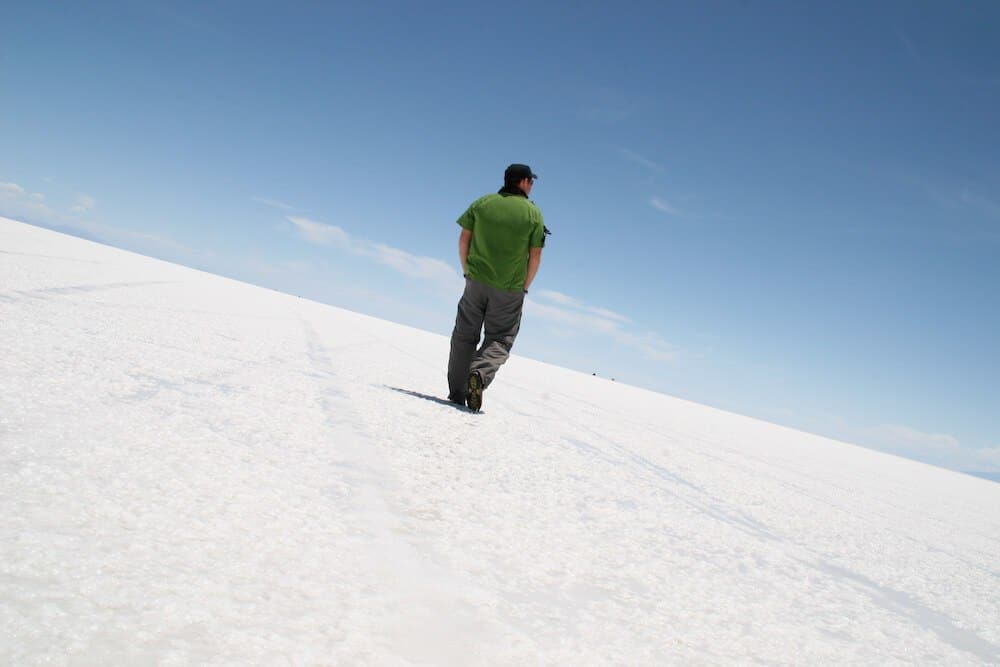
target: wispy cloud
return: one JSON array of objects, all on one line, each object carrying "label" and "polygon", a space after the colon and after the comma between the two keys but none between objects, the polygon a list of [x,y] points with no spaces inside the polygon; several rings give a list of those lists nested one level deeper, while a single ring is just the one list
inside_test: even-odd
[{"label": "wispy cloud", "polygon": [[535,295],[542,299],[558,305],[586,312],[601,318],[612,320],[623,323],[631,323],[630,318],[610,310],[598,307],[589,306],[577,299],[554,290],[538,290]]},{"label": "wispy cloud", "polygon": [[0,214],[15,218],[27,216],[33,218],[48,218],[55,215],[55,211],[46,203],[44,195],[40,193],[31,193],[18,184],[10,182],[0,182]]},{"label": "wispy cloud", "polygon": [[463,278],[450,264],[436,258],[415,255],[394,247],[353,236],[340,227],[319,222],[300,216],[290,216],[286,218],[293,224],[300,237],[309,243],[331,247],[371,260],[388,267],[408,277],[426,281],[451,289],[459,289]]},{"label": "wispy cloud", "polygon": [[[30,192],[18,184],[10,182],[0,182],[0,209],[13,216],[23,215],[40,218],[51,223],[53,217],[61,217],[58,210],[49,204],[45,195],[37,192]],[[71,214],[81,214],[93,209],[97,203],[96,198],[86,194],[78,194],[75,203],[67,210]]]},{"label": "wispy cloud", "polygon": [[991,217],[1000,218],[1000,201],[991,198],[985,195],[969,190],[971,189],[965,188],[957,195],[957,200],[960,204],[971,208]]},{"label": "wispy cloud", "polygon": [[635,112],[636,106],[621,90],[607,86],[595,86],[583,91],[583,103],[580,115],[587,120],[595,122],[611,124],[618,123],[632,116]]},{"label": "wispy cloud", "polygon": [[905,425],[893,424],[885,424],[867,429],[865,433],[869,438],[882,442],[885,449],[902,452],[918,453],[927,456],[939,457],[952,454],[960,448],[960,441],[953,435],[941,433],[926,433]]},{"label": "wispy cloud", "polygon": [[1000,472],[1000,447],[995,447],[991,448],[984,448],[972,450],[978,460],[982,462],[983,467],[975,470],[986,472]]},{"label": "wispy cloud", "polygon": [[665,213],[672,215],[679,215],[680,211],[668,201],[659,197],[652,197],[649,201],[650,206],[659,211]]},{"label": "wispy cloud", "polygon": [[0,182],[0,215],[23,221],[77,234],[103,242],[144,253],[158,255],[165,251],[172,256],[181,255],[188,259],[204,260],[212,257],[212,252],[200,249],[195,250],[169,238],[106,225],[86,218],[82,215],[89,212],[97,205],[97,198],[86,194],[79,194],[74,204],[67,209],[49,204],[44,193],[30,192],[18,184],[9,182]]},{"label": "wispy cloud", "polygon": [[252,201],[274,208],[290,212],[296,212],[302,210],[278,200],[261,197],[251,197]]},{"label": "wispy cloud", "polygon": [[676,357],[676,350],[658,334],[651,332],[634,332],[627,328],[632,322],[628,317],[607,309],[588,305],[580,300],[552,290],[539,290],[531,301],[527,302],[526,306],[533,314],[557,324],[583,332],[608,337],[619,344],[637,351],[648,359],[663,362],[673,361]]},{"label": "wispy cloud", "polygon": [[939,231],[944,232],[962,241],[1000,241],[1000,230],[996,223],[1000,218],[1000,201],[968,186],[948,188],[924,185],[924,188],[930,198],[949,214],[947,218],[943,219]]},{"label": "wispy cloud", "polygon": [[786,408],[770,408],[762,417],[812,432],[886,453],[954,470],[970,472],[1000,472],[1000,447],[976,448],[963,443],[954,434],[926,431],[903,424],[882,424],[875,426],[863,426],[837,414]]},{"label": "wispy cloud", "polygon": [[661,173],[665,173],[666,169],[660,164],[635,152],[625,148],[619,148],[620,154],[628,160],[641,165],[651,170]]},{"label": "wispy cloud", "polygon": [[956,181],[921,171],[909,165],[894,165],[870,170],[871,174],[894,187],[914,194],[933,204],[934,208],[928,208],[928,213],[933,215],[926,224],[907,224],[899,226],[900,233],[911,235],[933,235],[947,238],[954,242],[1000,242],[1000,200],[994,194],[989,181]]},{"label": "wispy cloud", "polygon": [[[642,166],[649,170],[662,174],[666,173],[665,167],[655,161],[627,148],[619,148],[618,151],[625,159]],[[653,196],[648,199],[648,204],[656,210],[667,214],[676,216],[681,215],[680,211],[674,204],[662,197],[658,196]]]},{"label": "wispy cloud", "polygon": [[353,251],[352,241],[349,235],[341,228],[323,223],[317,222],[307,218],[298,216],[290,216],[286,219],[292,222],[301,237],[310,243],[337,247],[343,250]]},{"label": "wispy cloud", "polygon": [[1000,202],[967,185],[956,187],[943,187],[924,184],[924,188],[930,197],[942,207],[948,209],[967,212],[994,218],[1000,218]]},{"label": "wispy cloud", "polygon": [[77,198],[77,203],[69,210],[74,213],[83,213],[92,209],[96,206],[97,202],[96,198],[85,194],[80,194]]},{"label": "wispy cloud", "polygon": [[988,472],[993,471],[1000,471],[1000,448],[975,448],[963,445],[957,437],[951,434],[927,432],[903,424],[885,424],[860,430],[857,441],[866,446],[897,455],[956,470]]}]

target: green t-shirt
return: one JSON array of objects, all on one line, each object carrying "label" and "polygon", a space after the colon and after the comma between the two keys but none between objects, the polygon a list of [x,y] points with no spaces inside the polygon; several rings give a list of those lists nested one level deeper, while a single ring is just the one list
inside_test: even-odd
[{"label": "green t-shirt", "polygon": [[505,290],[523,290],[526,275],[529,248],[541,248],[544,244],[544,227],[542,214],[536,205],[525,197],[505,194],[489,194],[475,201],[457,221],[460,226],[473,232],[466,265],[468,278]]}]

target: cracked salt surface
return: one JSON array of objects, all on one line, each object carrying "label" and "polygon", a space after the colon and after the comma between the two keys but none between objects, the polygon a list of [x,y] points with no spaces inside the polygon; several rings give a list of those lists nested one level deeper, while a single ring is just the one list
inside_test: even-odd
[{"label": "cracked salt surface", "polygon": [[474,415],[441,403],[448,346],[444,338],[0,218],[0,565],[0,664],[754,664],[1000,664],[1000,485],[515,357],[488,394],[485,414]]}]

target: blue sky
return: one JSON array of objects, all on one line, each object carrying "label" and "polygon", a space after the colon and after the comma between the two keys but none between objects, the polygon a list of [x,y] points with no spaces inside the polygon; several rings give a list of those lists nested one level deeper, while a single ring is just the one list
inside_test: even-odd
[{"label": "blue sky", "polygon": [[459,293],[456,218],[475,197],[498,189],[505,164],[527,161],[541,176],[532,195],[553,230],[515,348],[518,354],[960,470],[1000,470],[1000,350],[1000,299],[1000,6],[993,2],[782,3],[778,2],[581,2],[499,7],[494,3],[97,3],[99,7],[37,2],[6,8],[0,32],[0,213],[447,335]]}]

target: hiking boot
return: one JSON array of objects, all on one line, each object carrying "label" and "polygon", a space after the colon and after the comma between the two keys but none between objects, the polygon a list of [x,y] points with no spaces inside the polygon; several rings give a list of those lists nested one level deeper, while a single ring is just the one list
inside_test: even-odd
[{"label": "hiking boot", "polygon": [[466,400],[464,396],[456,395],[449,395],[447,400],[451,403],[464,406],[466,404]]},{"label": "hiking boot", "polygon": [[479,371],[474,371],[469,374],[466,400],[468,408],[474,412],[480,411],[482,405],[483,385],[482,377]]}]

